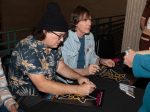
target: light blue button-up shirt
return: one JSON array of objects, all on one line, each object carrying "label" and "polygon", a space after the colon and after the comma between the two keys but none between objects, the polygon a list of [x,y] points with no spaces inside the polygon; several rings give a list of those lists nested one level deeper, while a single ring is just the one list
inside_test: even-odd
[{"label": "light blue button-up shirt", "polygon": [[[61,49],[63,58],[64,58],[64,62],[69,66],[72,68],[77,68],[77,63],[79,52],[80,46],[80,42],[78,37],[76,33],[77,32],[74,32],[70,30],[68,32],[68,37],[64,43],[64,44]],[[94,37],[92,33],[87,34],[89,35],[85,35],[85,66],[83,67],[87,67],[90,64],[95,64],[97,59],[100,58],[96,55],[95,50],[95,44]]]}]

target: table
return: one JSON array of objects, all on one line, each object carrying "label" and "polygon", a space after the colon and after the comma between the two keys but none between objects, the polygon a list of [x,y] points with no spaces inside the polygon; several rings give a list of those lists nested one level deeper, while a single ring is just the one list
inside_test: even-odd
[{"label": "table", "polygon": [[89,79],[95,83],[97,87],[98,88],[104,90],[104,96],[103,100],[102,107],[90,107],[74,105],[66,104],[62,103],[58,103],[54,102],[46,101],[45,100],[28,109],[27,112],[136,112],[140,106],[142,102],[142,98],[143,96],[144,90],[140,89],[141,88],[136,88],[135,91],[135,97],[137,98],[133,98],[127,95],[119,89],[118,84],[113,80],[106,78],[100,78],[96,76],[90,76]]},{"label": "table", "polygon": [[[143,93],[144,95],[144,90],[140,88],[136,88],[135,91],[135,99],[127,95],[119,89],[118,84],[119,83],[111,79],[103,77],[103,78],[96,75],[94,76],[89,76],[89,79],[95,83],[97,87],[98,88],[104,90],[104,96],[103,100],[102,107],[86,107],[82,106],[65,104],[61,103],[54,103],[47,100],[43,100],[37,104],[27,109],[26,112],[137,112],[138,109],[142,103]],[[117,64],[115,68],[113,69],[115,69],[121,73],[122,73],[126,72],[128,75],[128,77],[131,82],[133,82],[129,84],[133,84],[135,80],[134,81],[133,75],[132,75],[130,70],[126,69],[126,67],[122,64]],[[123,69],[125,68],[125,71]]]},{"label": "table", "polygon": [[138,109],[142,103],[143,93],[144,95],[144,90],[139,88],[136,88],[135,91],[135,98],[133,98],[127,95],[122,91],[119,88],[118,82],[117,84],[114,80],[112,80],[104,78],[98,79],[95,77],[91,77],[90,79],[96,84],[98,88],[105,90],[103,104],[100,110],[103,112],[137,112]]}]

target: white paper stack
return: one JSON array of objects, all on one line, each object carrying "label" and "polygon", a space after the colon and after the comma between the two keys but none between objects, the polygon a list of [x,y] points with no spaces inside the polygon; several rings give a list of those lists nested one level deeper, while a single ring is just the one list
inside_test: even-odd
[{"label": "white paper stack", "polygon": [[135,86],[131,86],[127,84],[121,83],[119,83],[119,88],[123,91],[128,95],[134,98],[135,98],[134,92]]}]

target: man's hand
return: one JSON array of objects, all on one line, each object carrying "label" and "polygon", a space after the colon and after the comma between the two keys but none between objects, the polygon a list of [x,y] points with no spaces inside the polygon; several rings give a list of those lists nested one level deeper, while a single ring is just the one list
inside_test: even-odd
[{"label": "man's hand", "polygon": [[89,66],[84,69],[87,71],[88,75],[93,75],[100,70],[100,67],[98,65],[94,64],[90,64]]},{"label": "man's hand", "polygon": [[92,83],[88,78],[80,76],[82,77],[78,78],[78,82],[80,85],[83,84],[88,84]]},{"label": "man's hand", "polygon": [[17,104],[13,104],[9,107],[9,111],[12,112],[18,112],[17,108],[18,108]]},{"label": "man's hand", "polygon": [[109,67],[114,67],[115,66],[115,62],[113,60],[109,59],[101,59],[100,62],[102,64]]},{"label": "man's hand", "polygon": [[136,54],[135,51],[131,50],[129,50],[127,55],[124,56],[124,64],[125,64],[130,67],[132,67],[132,63],[135,55]]},{"label": "man's hand", "polygon": [[79,84],[80,84],[78,88],[78,93],[76,93],[83,96],[88,95],[94,91],[96,87],[96,85],[87,78],[83,77],[82,77],[78,79]]},{"label": "man's hand", "polygon": [[88,83],[84,83],[78,86],[78,93],[76,93],[82,96],[84,96],[88,95],[93,92],[96,88],[96,86],[92,83],[90,83],[86,84]]}]

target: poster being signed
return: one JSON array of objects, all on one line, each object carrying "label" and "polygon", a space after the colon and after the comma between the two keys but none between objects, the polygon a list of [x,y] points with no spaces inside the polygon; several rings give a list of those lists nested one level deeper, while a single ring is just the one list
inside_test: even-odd
[{"label": "poster being signed", "polygon": [[102,103],[104,95],[104,91],[98,89],[97,88],[94,92],[87,96],[82,96],[73,94],[69,95],[61,95],[53,99],[52,101],[62,103],[72,104],[76,105],[85,106],[99,106],[97,107],[102,106]]}]

